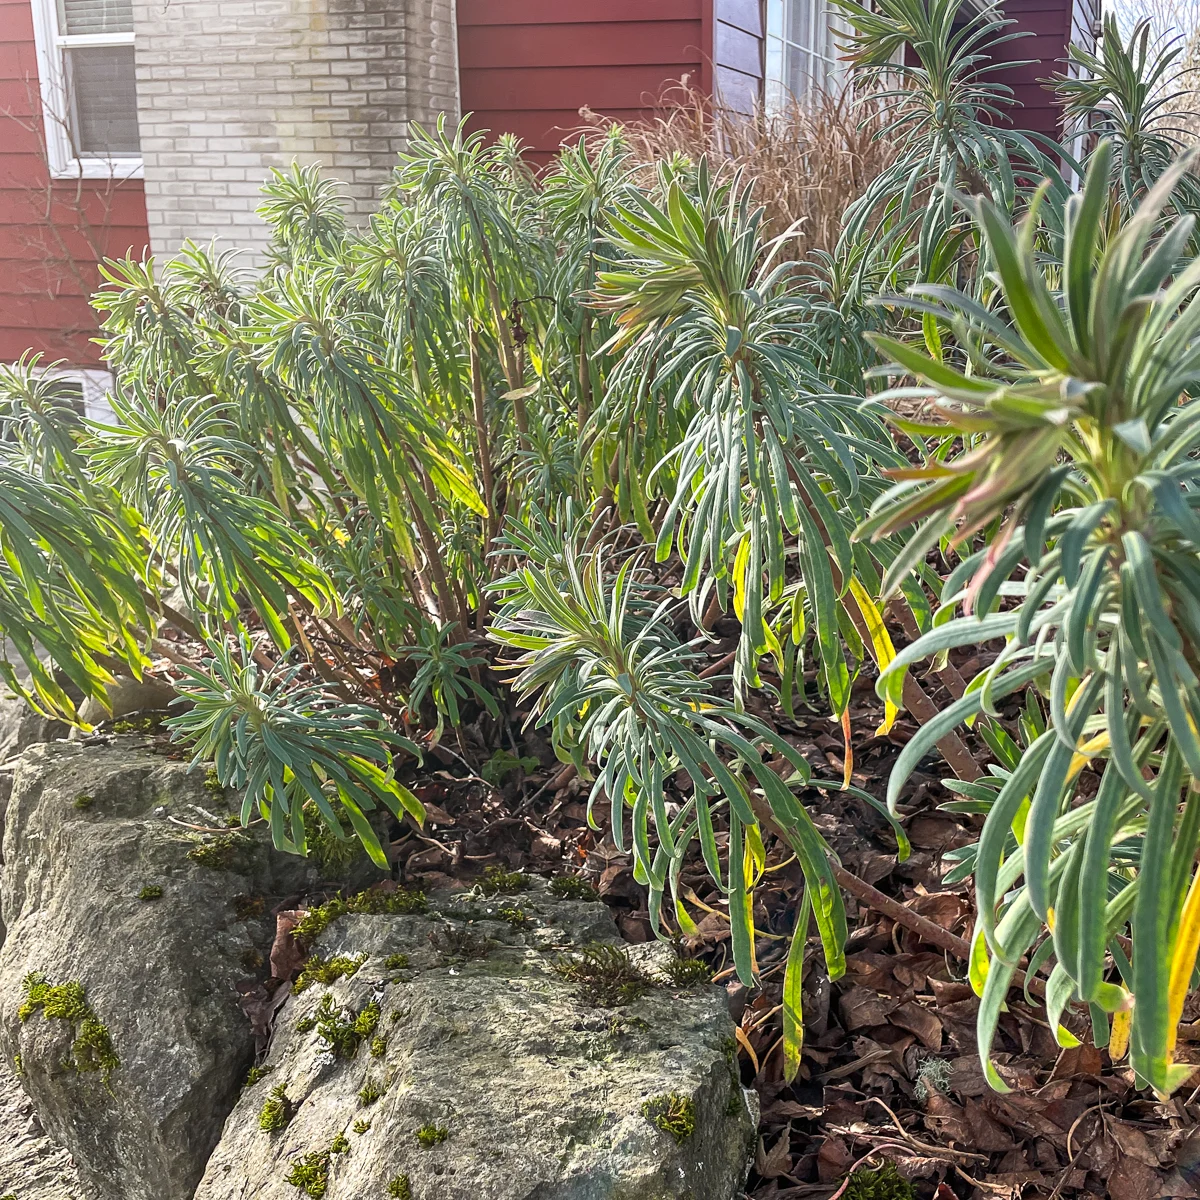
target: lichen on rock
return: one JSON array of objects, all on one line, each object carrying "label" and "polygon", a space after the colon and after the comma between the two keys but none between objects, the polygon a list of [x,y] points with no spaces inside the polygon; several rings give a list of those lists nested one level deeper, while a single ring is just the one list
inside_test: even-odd
[{"label": "lichen on rock", "polygon": [[[279,1014],[266,1062],[288,1078],[288,1095],[303,1101],[285,1130],[268,1140],[255,1129],[263,1094],[245,1094],[230,1116],[194,1200],[297,1200],[315,1190],[325,1200],[355,1200],[373,1196],[445,1200],[652,1200],[689,1195],[696,1200],[729,1200],[744,1180],[756,1118],[726,1060],[733,1031],[722,992],[688,975],[684,989],[671,981],[669,946],[625,947],[602,903],[560,898],[535,878],[521,895],[528,921],[514,925],[501,914],[505,897],[432,893],[426,912],[376,915],[346,912],[324,927],[311,949],[323,959],[367,957],[356,972],[290,995]],[[607,946],[642,986],[623,1003],[606,1009],[587,1002],[555,966]],[[386,1012],[386,1041],[377,1057],[358,1047],[347,1057],[315,1029],[332,1018],[342,1032],[366,1012],[375,1022]],[[487,957],[448,958],[442,938],[448,926],[488,943]],[[397,954],[407,959],[402,979],[394,970]],[[345,1137],[350,1153],[331,1152]]]}]

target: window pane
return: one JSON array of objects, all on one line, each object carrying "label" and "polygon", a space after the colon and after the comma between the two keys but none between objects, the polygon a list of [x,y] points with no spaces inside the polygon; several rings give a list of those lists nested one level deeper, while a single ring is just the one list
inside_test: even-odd
[{"label": "window pane", "polygon": [[103,157],[138,154],[140,150],[137,115],[134,61],[134,47],[129,45],[70,48],[65,55],[73,113],[72,132],[76,151],[80,157]]},{"label": "window pane", "polygon": [[785,0],[767,0],[766,9],[766,22],[768,36],[782,36],[784,20],[783,15]]},{"label": "window pane", "polygon": [[107,33],[133,32],[132,0],[59,0],[60,33],[67,35],[81,35]]},{"label": "window pane", "polygon": [[791,41],[801,46],[808,47],[812,46],[812,22],[813,10],[816,0],[790,0],[788,17],[789,15],[787,38]]},{"label": "window pane", "polygon": [[788,46],[786,86],[794,98],[800,99],[806,96],[811,86],[811,60],[808,53],[795,47]]},{"label": "window pane", "polygon": [[767,81],[779,82],[783,80],[783,44],[778,38],[768,37],[766,41],[765,64],[765,77]]}]

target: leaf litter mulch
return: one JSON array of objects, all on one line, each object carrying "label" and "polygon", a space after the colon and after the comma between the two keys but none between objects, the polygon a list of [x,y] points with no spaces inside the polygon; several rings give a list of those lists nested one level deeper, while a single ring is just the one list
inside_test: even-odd
[{"label": "leaf litter mulch", "polygon": [[[748,990],[733,973],[725,905],[696,855],[683,870],[682,891],[699,931],[679,948],[705,960],[726,992],[736,1025],[743,1082],[758,1093],[762,1115],[757,1151],[745,1195],[753,1200],[864,1200],[1111,1197],[1115,1200],[1200,1199],[1200,1074],[1167,1104],[1135,1089],[1131,1069],[1090,1045],[1086,1016],[1066,1019],[1083,1044],[1067,1050],[1057,1045],[1037,999],[1012,990],[992,1053],[1009,1093],[995,1093],[984,1080],[975,1039],[977,1001],[965,979],[966,964],[904,925],[847,897],[850,930],[845,977],[830,983],[814,928],[809,939],[803,990],[805,1041],[799,1077],[789,1085],[783,1079],[781,1000],[787,947],[801,886],[797,864],[768,838],[768,870],[755,898],[759,986]],[[631,859],[617,851],[605,829],[591,831],[586,822],[587,785],[556,763],[548,746],[527,734],[522,758],[494,757],[485,781],[449,743],[434,751],[414,786],[430,812],[426,830],[404,829],[392,846],[403,880],[432,887],[467,883],[490,865],[550,874],[573,873],[591,882],[610,907],[626,940],[639,943],[652,937],[643,889],[633,879]],[[944,885],[951,851],[977,840],[980,817],[938,810],[952,796],[941,787],[945,766],[931,757],[909,783],[901,807],[913,853],[898,863],[894,836],[880,814],[847,792],[813,788],[802,798],[846,869],[949,934],[970,937],[973,901],[967,884]],[[869,679],[857,683],[852,708],[853,783],[882,799],[890,767],[917,727],[903,714],[885,738],[874,735],[884,713]],[[815,711],[790,722],[772,708],[764,715],[805,754],[817,774],[840,782],[844,764],[841,730]],[[1200,1005],[1181,1030],[1181,1058],[1200,1062]],[[938,699],[936,679],[923,684]]]}]

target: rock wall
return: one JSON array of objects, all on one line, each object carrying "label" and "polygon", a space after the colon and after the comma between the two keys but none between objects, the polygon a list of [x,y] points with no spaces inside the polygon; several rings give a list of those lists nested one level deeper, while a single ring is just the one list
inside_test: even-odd
[{"label": "rock wall", "polygon": [[[309,861],[276,853],[259,831],[228,828],[237,800],[169,755],[161,739],[122,735],[91,745],[61,741],[32,747],[19,759],[4,825],[0,910],[8,927],[0,959],[0,1141],[0,1190],[26,1200],[356,1200],[368,1197],[437,1200],[730,1200],[741,1189],[757,1120],[738,1078],[733,1030],[722,991],[695,980],[667,946],[624,947],[603,904],[555,897],[543,881],[512,876],[495,896],[472,891],[409,895],[385,879],[346,901]],[[373,877],[353,866],[356,888]],[[293,936],[297,907],[310,912]]]}]

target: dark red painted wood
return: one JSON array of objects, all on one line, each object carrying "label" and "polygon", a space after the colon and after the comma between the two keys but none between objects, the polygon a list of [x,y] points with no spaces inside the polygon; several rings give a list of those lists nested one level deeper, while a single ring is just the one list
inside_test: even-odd
[{"label": "dark red painted wood", "polygon": [[43,352],[49,360],[62,359],[75,366],[98,365],[98,349],[89,341],[97,332],[96,315],[86,300],[98,282],[94,250],[80,229],[88,223],[106,255],[141,254],[148,240],[142,182],[125,181],[107,199],[105,183],[60,181],[50,182],[43,150],[35,48],[30,0],[0,0],[0,361],[14,361],[26,348]]},{"label": "dark red painted wood", "polygon": [[472,128],[519,134],[539,161],[547,161],[568,132],[580,124],[579,110],[585,107],[599,114],[628,116],[649,115],[664,90],[685,75],[696,85],[711,88],[713,0],[458,0],[461,99]]}]

